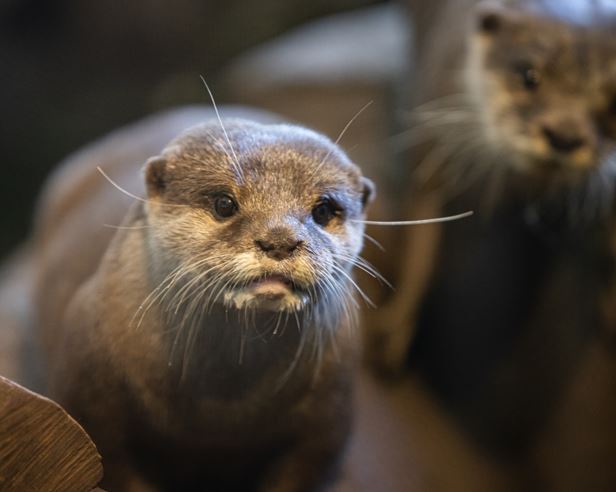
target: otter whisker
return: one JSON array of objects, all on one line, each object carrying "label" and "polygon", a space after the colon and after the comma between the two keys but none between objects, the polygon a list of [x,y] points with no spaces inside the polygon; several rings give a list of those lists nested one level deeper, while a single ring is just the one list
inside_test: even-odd
[{"label": "otter whisker", "polygon": [[[180,323],[184,324],[191,319],[196,313],[205,311],[205,297],[212,283],[211,279],[207,278],[207,274],[202,274],[196,276],[190,283],[187,290],[176,293],[169,303],[168,312],[173,309],[175,315],[179,314],[179,310],[183,310],[183,316]],[[211,267],[208,272],[215,271],[217,267]]]},{"label": "otter whisker", "polygon": [[139,312],[141,312],[141,316],[139,321],[137,325],[137,329],[140,326],[147,311],[152,304],[152,303],[159,294],[160,290],[165,288],[165,286],[174,276],[185,268],[184,265],[180,265],[170,272],[148,295],[141,303],[128,324],[132,324]]},{"label": "otter whisker", "polygon": [[410,111],[406,111],[400,110],[399,112],[403,114],[412,114],[419,111],[422,111],[433,106],[450,107],[450,101],[461,101],[465,102],[468,101],[468,95],[464,92],[459,92],[432,99],[421,104],[417,105]]},{"label": "otter whisker", "polygon": [[[331,279],[330,285],[333,290],[334,297],[343,298],[345,294],[345,289],[343,285]],[[355,298],[353,296],[349,297],[350,301],[355,309],[359,309],[359,305]]]},{"label": "otter whisker", "polygon": [[[339,287],[337,283],[335,283],[333,279],[328,278],[323,287],[328,294],[329,300],[334,300],[337,302],[327,302],[327,307],[322,310],[329,315],[329,312],[336,319],[340,318],[343,313],[345,319],[349,319],[349,298],[354,304],[356,309],[359,309],[359,307],[353,298],[345,294],[343,287]],[[322,324],[327,327],[334,326],[338,323],[334,320],[329,319],[326,323],[323,320]],[[323,312],[320,313],[322,317]]]},{"label": "otter whisker", "polygon": [[331,264],[332,269],[333,269],[345,277],[351,284],[360,295],[365,302],[371,307],[376,308],[376,306],[373,302],[358,285],[352,278],[343,268],[336,264],[335,259]]},{"label": "otter whisker", "polygon": [[[372,105],[373,101],[371,100],[358,110],[355,114],[344,127],[338,136],[333,145],[338,145],[340,141],[343,137],[348,129],[357,118],[371,105]],[[331,155],[333,148],[327,152],[325,156],[318,165],[315,169],[316,172],[321,167],[327,160]]]},{"label": "otter whisker", "polygon": [[139,328],[143,320],[146,313],[151,307],[155,303],[159,301],[163,301],[172,288],[181,278],[190,273],[209,261],[209,258],[203,258],[203,259],[196,261],[189,265],[184,265],[182,264],[170,272],[146,298],[140,305],[131,321],[131,324],[137,314],[141,311],[141,317],[136,327]]},{"label": "otter whisker", "polygon": [[295,319],[298,332],[299,334],[302,331],[301,326],[298,315],[297,310],[292,311],[293,314]]},{"label": "otter whisker", "polygon": [[473,210],[459,214],[431,219],[426,219],[402,221],[366,221],[354,219],[349,219],[353,222],[369,225],[386,226],[400,226],[415,225],[439,223],[454,221],[462,219],[474,215]]},{"label": "otter whisker", "polygon": [[[219,288],[215,291],[213,291],[208,301],[210,305],[210,309],[214,305],[221,295],[223,295],[228,289],[229,285],[237,286],[238,282],[244,280],[245,274],[238,271],[232,274],[229,274],[227,280],[223,283],[225,277],[222,277],[222,279],[218,279],[216,283],[219,283]],[[223,299],[224,303],[227,301]]]},{"label": "otter whisker", "polygon": [[309,330],[302,330],[301,333],[300,340],[294,356],[286,371],[282,375],[279,380],[274,389],[275,393],[279,392],[286,384],[293,373],[297,367],[305,348],[306,340],[306,332]]},{"label": "otter whisker", "polygon": [[279,311],[278,313],[277,320],[272,333],[273,333],[274,336],[278,334],[278,331],[280,327],[280,323],[282,318],[282,311]]},{"label": "otter whisker", "polygon": [[[458,134],[454,136],[449,133],[443,132],[448,137],[442,141],[437,139],[433,148],[416,167],[414,172],[418,175],[422,186],[429,182],[437,173],[441,172],[446,176],[453,173],[456,169],[461,169],[463,173],[465,169],[464,163],[460,163],[460,154],[464,154],[469,149],[469,142],[472,144],[474,140],[467,134],[462,135]],[[449,182],[445,179],[445,188]],[[455,166],[449,165],[455,162]]]},{"label": "otter whisker", "polygon": [[[199,282],[191,282],[192,292],[187,296],[183,295],[179,302],[181,304],[185,304],[190,298],[190,302],[184,309],[184,315],[179,323],[174,323],[178,326],[172,346],[171,357],[173,359],[183,332],[187,330],[182,359],[182,380],[187,370],[194,344],[200,332],[199,328],[205,312],[203,301],[209,289],[208,285],[212,285],[211,279],[208,279],[201,289],[194,288],[195,285],[199,285],[200,280],[206,275],[203,273],[198,276]],[[214,279],[224,276],[224,273],[219,273]],[[212,266],[208,271],[217,268]]]},{"label": "otter whisker", "polygon": [[[224,291],[227,286],[233,281],[233,276],[229,273],[221,272],[215,277],[214,277],[210,283],[210,287],[213,286],[218,286],[218,289],[212,289],[205,303],[207,312],[210,313],[213,307],[220,296]],[[235,275],[238,276],[237,272]]]},{"label": "otter whisker", "polygon": [[244,181],[244,177],[243,172],[240,165],[239,160],[231,143],[230,139],[221,119],[216,102],[210,89],[204,77],[201,74],[200,77],[208,93],[212,103],[215,113],[228,145],[231,152],[233,156],[233,158],[229,155],[228,155],[241,181]]},{"label": "otter whisker", "polygon": [[362,232],[363,237],[367,240],[372,244],[377,247],[380,251],[385,252],[386,250],[382,244],[377,240],[371,236],[364,232],[363,234]]},{"label": "otter whisker", "polygon": [[424,157],[414,169],[414,171],[422,187],[427,183],[440,171],[441,171],[459,144],[457,141],[443,145],[435,145]]},{"label": "otter whisker", "polygon": [[359,256],[354,257],[347,255],[340,254],[336,254],[335,257],[343,260],[347,262],[354,267],[355,267],[364,272],[373,278],[384,284],[391,289],[394,290],[392,284],[382,275],[368,262],[364,259]]},{"label": "otter whisker", "polygon": [[126,190],[113,180],[104,172],[100,166],[95,167],[101,175],[113,186],[121,192],[130,197],[136,200],[146,203],[149,201],[144,198],[138,196]]},{"label": "otter whisker", "polygon": [[367,103],[355,113],[355,114],[344,127],[337,138],[334,143],[338,145],[346,132],[356,119],[369,107],[373,104],[372,100]]},{"label": "otter whisker", "polygon": [[102,223],[103,227],[116,229],[121,230],[134,230],[147,229],[152,227],[154,227],[150,225],[134,226],[127,226],[115,225],[106,223]]},{"label": "otter whisker", "polygon": [[[482,160],[484,156],[490,162],[494,161],[494,155],[487,153],[481,148],[485,146],[479,141],[470,140],[469,142],[461,147],[456,154],[453,154],[449,159],[458,161],[458,166],[451,166],[446,174],[450,174],[451,178],[447,179],[444,186],[447,190],[447,195],[450,199],[463,193],[474,185],[480,178],[493,170],[502,167],[497,165],[486,166]],[[457,173],[453,172],[457,169]]]},{"label": "otter whisker", "polygon": [[[122,187],[116,182],[99,166],[95,167],[99,173],[114,187],[121,192],[129,197],[141,202],[146,203],[151,203],[154,201],[139,196],[132,193]],[[164,203],[160,203],[161,206],[168,207],[187,207],[187,205],[177,204]]]},{"label": "otter whisker", "polygon": [[[212,266],[206,270],[200,272],[179,289],[175,294],[170,304],[176,304],[174,314],[177,314],[180,307],[184,302],[186,297],[190,297],[190,293],[194,286],[200,283],[202,279],[208,275],[211,271],[216,270],[219,266]],[[190,271],[193,271],[203,265],[201,264],[197,265],[191,265]]]},{"label": "otter whisker", "polygon": [[[173,296],[168,303],[170,307],[175,304],[181,303],[181,297],[185,291],[191,289],[193,285],[210,272],[218,267],[210,265],[206,270],[200,270],[203,266],[216,260],[216,257],[209,258],[205,257],[203,259],[197,260],[190,264],[184,266],[183,270],[175,275],[173,279],[173,284],[177,283],[184,277],[197,273],[193,278],[188,280],[187,283],[174,292]],[[167,288],[165,293],[161,299],[162,302],[171,290]]]},{"label": "otter whisker", "polygon": [[397,152],[415,147],[419,145],[431,141],[434,137],[432,129],[423,128],[418,126],[389,137],[389,142],[394,150]]}]

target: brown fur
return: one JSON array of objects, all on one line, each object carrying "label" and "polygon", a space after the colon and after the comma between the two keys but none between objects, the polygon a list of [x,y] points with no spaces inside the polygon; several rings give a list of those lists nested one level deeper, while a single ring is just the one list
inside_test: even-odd
[{"label": "brown fur", "polygon": [[[616,161],[616,75],[615,10],[605,2],[532,1],[488,2],[447,0],[420,45],[418,80],[413,84],[415,109],[410,115],[410,131],[403,136],[411,149],[408,217],[423,218],[428,206],[433,217],[475,209],[473,219],[445,225],[408,228],[404,233],[395,295],[370,322],[372,357],[380,369],[394,374],[410,368],[443,404],[458,426],[487,454],[518,469],[527,490],[612,490],[615,483],[610,463],[616,426],[605,417],[613,409],[613,355],[603,335],[612,331],[614,252],[611,239],[615,220],[613,195]],[[571,10],[585,9],[590,16],[568,16]],[[574,452],[576,445],[593,450],[589,456]],[[594,411],[595,401],[605,402],[608,410]],[[579,461],[577,469],[567,465],[574,454]]]},{"label": "brown fur", "polygon": [[[229,141],[209,110],[191,110],[165,114],[122,130],[72,158],[51,181],[42,201],[36,229],[34,257],[40,273],[36,290],[37,315],[49,359],[50,391],[89,431],[104,456],[105,486],[117,492],[146,484],[153,490],[207,490],[313,491],[324,485],[335,471],[350,426],[350,382],[354,364],[355,341],[351,329],[353,313],[349,272],[361,246],[363,209],[371,194],[371,185],[335,145],[311,131],[286,125],[264,125],[241,120],[225,120]],[[264,301],[250,292],[253,279],[268,274],[283,274],[307,294],[285,294],[284,301]],[[274,232],[302,240],[293,256],[279,261],[263,254],[254,242]],[[324,227],[314,222],[310,212],[324,195],[333,197],[342,210]],[[240,212],[226,220],[216,217],[213,204],[221,191],[235,196]],[[134,194],[147,193],[147,201],[132,203],[95,171],[96,165]],[[159,153],[163,144],[186,127],[204,119],[210,120],[180,136]],[[137,172],[147,157],[154,155],[145,166],[145,181]],[[165,289],[158,298],[148,296],[159,286]],[[173,277],[176,267],[190,267]],[[106,223],[123,227],[118,230],[102,226]]]},{"label": "brown fur", "polygon": [[[411,148],[412,161],[406,217],[423,218],[474,209],[476,213],[474,220],[489,222],[503,203],[521,203],[521,216],[530,208],[530,215],[562,215],[572,223],[610,220],[614,183],[613,175],[616,155],[616,92],[616,44],[613,40],[614,24],[613,10],[591,5],[585,7],[586,17],[578,16],[575,24],[566,15],[576,6],[546,0],[498,2],[467,1],[437,2],[429,7],[423,2],[410,2],[415,16],[432,18],[434,25],[419,30],[418,76],[412,87],[415,110],[411,113],[411,129],[401,136]],[[368,322],[373,327],[372,358],[387,371],[399,371],[403,366],[421,300],[438,262],[433,252],[439,249],[442,225],[406,228],[400,241],[405,244],[396,283],[399,287],[390,302]],[[581,144],[569,152],[551,147],[546,130],[555,132],[565,140],[580,140]],[[525,88],[521,71],[529,65],[539,73],[540,81],[537,89]]]}]

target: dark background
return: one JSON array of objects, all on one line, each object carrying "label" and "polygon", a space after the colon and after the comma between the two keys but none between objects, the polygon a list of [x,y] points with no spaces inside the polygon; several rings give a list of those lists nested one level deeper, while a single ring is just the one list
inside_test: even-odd
[{"label": "dark background", "polygon": [[0,142],[2,156],[3,178],[0,182],[0,217],[3,233],[0,237],[0,256],[10,252],[27,233],[36,197],[46,175],[67,154],[112,129],[155,110],[178,104],[209,102],[198,75],[206,77],[220,102],[224,102],[224,87],[216,83],[216,74],[230,60],[244,50],[311,19],[379,2],[375,0],[209,0],[130,0],[123,2],[100,2],[88,0],[4,0],[0,5],[0,105],[3,120]]}]

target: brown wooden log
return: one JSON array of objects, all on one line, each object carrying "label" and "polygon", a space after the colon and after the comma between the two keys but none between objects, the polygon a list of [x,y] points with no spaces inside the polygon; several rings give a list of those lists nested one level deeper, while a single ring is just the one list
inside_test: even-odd
[{"label": "brown wooden log", "polygon": [[94,490],[102,477],[103,471],[100,457],[94,444],[78,423],[73,419],[55,402],[30,391],[7,379],[0,376],[0,490],[6,492],[89,492]]}]

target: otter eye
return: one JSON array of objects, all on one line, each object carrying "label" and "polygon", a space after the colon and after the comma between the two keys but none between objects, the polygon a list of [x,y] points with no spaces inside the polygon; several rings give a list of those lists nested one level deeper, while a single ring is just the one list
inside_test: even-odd
[{"label": "otter eye", "polygon": [[338,212],[337,208],[335,204],[332,200],[326,198],[320,200],[315,206],[312,210],[312,215],[314,222],[321,226],[325,227],[334,217]]},{"label": "otter eye", "polygon": [[539,71],[531,67],[526,67],[521,70],[522,81],[524,86],[528,90],[535,90],[539,85],[541,79]]},{"label": "otter eye", "polygon": [[215,197],[214,202],[214,210],[216,214],[219,218],[227,218],[233,216],[237,212],[238,208],[234,200],[230,196],[226,195],[220,195]]}]

